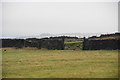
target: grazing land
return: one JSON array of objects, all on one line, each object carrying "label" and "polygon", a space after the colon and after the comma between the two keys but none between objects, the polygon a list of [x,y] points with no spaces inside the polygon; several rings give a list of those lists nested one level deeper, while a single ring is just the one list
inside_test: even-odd
[{"label": "grazing land", "polygon": [[19,49],[11,48],[5,48],[1,49],[3,50],[2,57],[3,55],[3,74],[2,72],[3,78],[118,78],[118,51],[116,50],[100,50],[92,51],[72,50],[48,50],[44,49],[28,48]]},{"label": "grazing land", "polygon": [[66,50],[82,50],[83,45],[83,41],[74,41],[70,42],[64,42],[65,47],[63,48]]}]

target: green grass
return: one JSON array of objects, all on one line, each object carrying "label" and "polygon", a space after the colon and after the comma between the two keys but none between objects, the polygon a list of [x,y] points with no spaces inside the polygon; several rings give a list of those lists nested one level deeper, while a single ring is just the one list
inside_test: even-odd
[{"label": "green grass", "polygon": [[71,50],[49,50],[41,49],[43,50],[29,48],[23,49],[6,48],[7,51],[2,53],[3,55],[3,74],[2,72],[3,78],[117,78],[118,76],[118,51],[116,50],[107,50],[89,51]]},{"label": "green grass", "polygon": [[82,41],[76,41],[72,42],[64,42],[65,48],[63,49],[68,50],[82,50],[83,45]]},{"label": "green grass", "polygon": [[0,47],[0,79],[2,79],[2,49]]},{"label": "green grass", "polygon": [[77,43],[81,43],[83,41],[75,41],[73,42],[64,42],[64,44],[68,44]]}]

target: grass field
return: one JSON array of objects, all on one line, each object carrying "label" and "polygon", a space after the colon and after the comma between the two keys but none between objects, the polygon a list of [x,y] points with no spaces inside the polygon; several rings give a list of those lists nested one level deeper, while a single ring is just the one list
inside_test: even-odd
[{"label": "grass field", "polygon": [[74,41],[72,42],[64,42],[64,44],[68,44],[75,43],[82,43],[82,41]]},{"label": "grass field", "polygon": [[116,50],[101,50],[93,51],[67,50],[49,50],[41,49],[43,50],[29,48],[21,49],[7,48],[3,48],[3,50],[5,49],[8,51],[3,51],[3,73],[2,72],[3,78],[117,78],[118,76],[118,51]]},{"label": "grass field", "polygon": [[71,42],[64,42],[65,46],[64,49],[67,50],[82,50],[83,42],[81,41],[75,41]]}]

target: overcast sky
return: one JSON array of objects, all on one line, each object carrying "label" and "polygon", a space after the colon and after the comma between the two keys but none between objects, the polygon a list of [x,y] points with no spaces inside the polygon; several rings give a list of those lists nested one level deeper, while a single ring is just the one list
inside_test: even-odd
[{"label": "overcast sky", "polygon": [[118,30],[118,7],[117,2],[3,2],[2,5],[2,31],[3,37],[5,36],[9,37],[14,36],[23,36],[38,35],[42,33],[54,33],[52,34],[61,33],[108,33],[117,32]]}]

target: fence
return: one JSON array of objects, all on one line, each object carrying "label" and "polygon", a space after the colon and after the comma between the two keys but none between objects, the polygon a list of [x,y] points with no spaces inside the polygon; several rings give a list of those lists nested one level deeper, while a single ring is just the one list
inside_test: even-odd
[{"label": "fence", "polygon": [[116,39],[112,39],[100,40],[89,40],[85,39],[83,42],[83,50],[113,50],[120,49],[119,45],[118,45],[120,42],[120,40]]}]

